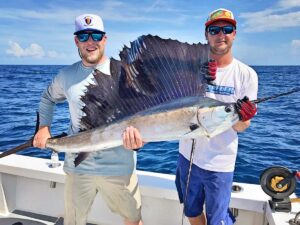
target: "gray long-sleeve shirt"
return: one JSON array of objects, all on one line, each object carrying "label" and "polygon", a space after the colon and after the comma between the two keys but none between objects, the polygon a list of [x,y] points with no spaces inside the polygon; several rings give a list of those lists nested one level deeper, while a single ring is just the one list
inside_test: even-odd
[{"label": "gray long-sleeve shirt", "polygon": [[[55,104],[67,100],[69,106],[70,118],[71,121],[68,134],[73,134],[78,132],[80,128],[80,120],[83,115],[81,109],[84,103],[80,99],[86,90],[86,86],[90,83],[93,83],[92,72],[95,68],[93,67],[85,67],[81,61],[64,68],[54,78],[51,83],[42,95],[39,107],[40,119],[40,125],[45,125],[50,126],[52,122]],[[101,151],[92,152],[80,165],[75,168],[74,165],[74,160],[77,154],[73,153],[66,153],[64,167],[65,172],[70,172],[93,175],[116,176],[129,175],[134,169],[135,165],[135,161],[134,159],[135,155],[133,151],[127,150],[121,146],[112,149]],[[106,74],[110,75],[110,61],[108,58],[104,63],[97,66],[97,69]]]}]

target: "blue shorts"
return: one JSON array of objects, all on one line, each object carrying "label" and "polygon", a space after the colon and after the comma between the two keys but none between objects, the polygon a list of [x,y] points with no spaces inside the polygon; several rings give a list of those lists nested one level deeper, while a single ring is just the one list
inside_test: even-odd
[{"label": "blue shorts", "polygon": [[178,194],[181,203],[184,203],[184,212],[187,217],[195,217],[201,215],[205,201],[205,206],[207,221],[207,225],[232,225],[235,221],[235,219],[230,211],[229,206],[233,176],[233,172],[215,172],[202,169],[193,164],[191,171],[187,197],[186,199],[186,186],[189,170],[189,161],[179,153],[178,165],[177,163],[176,181],[175,179]]}]

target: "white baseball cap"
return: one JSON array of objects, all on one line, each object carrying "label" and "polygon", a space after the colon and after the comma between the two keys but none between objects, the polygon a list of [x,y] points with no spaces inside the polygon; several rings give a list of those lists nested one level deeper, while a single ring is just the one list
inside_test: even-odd
[{"label": "white baseball cap", "polygon": [[74,35],[75,35],[83,31],[89,30],[94,31],[104,32],[104,27],[102,19],[98,16],[93,14],[82,14],[84,15],[77,16],[75,20],[75,30]]}]

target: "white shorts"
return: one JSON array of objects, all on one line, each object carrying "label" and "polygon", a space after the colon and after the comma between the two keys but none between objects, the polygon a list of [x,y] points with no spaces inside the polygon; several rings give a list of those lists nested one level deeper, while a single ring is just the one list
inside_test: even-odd
[{"label": "white shorts", "polygon": [[132,222],[136,222],[141,220],[141,198],[138,183],[137,176],[134,172],[132,175],[124,176],[93,176],[80,174],[66,173],[65,192],[65,212],[64,225],[86,225],[88,213],[96,195],[99,192],[111,211],[117,213],[126,219]]}]

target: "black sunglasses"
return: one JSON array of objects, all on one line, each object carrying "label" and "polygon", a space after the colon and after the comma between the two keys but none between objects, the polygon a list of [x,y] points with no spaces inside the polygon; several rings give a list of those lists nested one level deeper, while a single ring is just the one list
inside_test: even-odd
[{"label": "black sunglasses", "polygon": [[219,33],[222,29],[223,34],[231,34],[235,29],[235,27],[231,25],[226,25],[228,26],[219,27],[221,26],[211,26],[207,28],[207,30],[211,35],[215,35],[219,34]]},{"label": "black sunglasses", "polygon": [[97,41],[98,42],[102,40],[105,34],[106,33],[80,33],[76,35],[78,39],[80,42],[84,42],[88,41],[89,37],[92,37],[93,41]]}]

